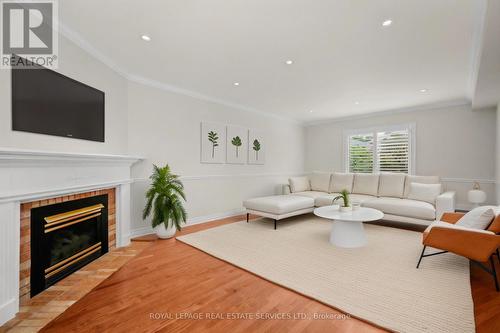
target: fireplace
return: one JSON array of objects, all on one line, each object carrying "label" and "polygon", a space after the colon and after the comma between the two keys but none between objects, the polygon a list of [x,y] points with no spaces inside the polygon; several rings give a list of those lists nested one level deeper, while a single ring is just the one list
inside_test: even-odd
[{"label": "fireplace", "polygon": [[[31,293],[31,265],[32,261],[31,240],[31,212],[36,208],[107,194],[108,198],[107,206],[108,224],[107,246],[110,252],[114,247],[122,247],[129,244],[131,232],[131,218],[130,199],[132,179],[130,174],[132,165],[143,159],[135,156],[62,152],[54,152],[0,148],[0,311],[0,325],[13,318],[23,304],[29,301]],[[61,293],[63,288],[53,285],[46,292]],[[33,256],[39,261],[38,254],[33,251]],[[101,244],[101,253],[106,249]]]},{"label": "fireplace", "polygon": [[31,208],[31,249],[30,296],[34,296],[68,275],[104,254],[108,251],[108,195],[104,194],[35,208]]}]

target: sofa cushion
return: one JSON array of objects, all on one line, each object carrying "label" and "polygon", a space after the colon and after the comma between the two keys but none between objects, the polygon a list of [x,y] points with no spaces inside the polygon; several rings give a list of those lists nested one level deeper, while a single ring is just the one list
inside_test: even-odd
[{"label": "sofa cushion", "polygon": [[381,197],[363,202],[362,206],[377,209],[387,214],[429,220],[434,220],[436,215],[435,208],[432,204],[426,202],[407,199]]},{"label": "sofa cushion", "polygon": [[309,179],[308,177],[303,176],[301,177],[293,177],[289,178],[290,191],[293,193],[295,192],[310,191],[311,189]]},{"label": "sofa cushion", "polygon": [[380,176],[378,194],[378,196],[387,197],[391,197],[402,198],[404,193],[404,188],[405,184],[406,174],[396,173],[381,173]]},{"label": "sofa cushion", "polygon": [[339,194],[337,193],[331,193],[331,194],[320,196],[314,199],[315,205],[317,207],[327,206],[332,204],[333,199]]},{"label": "sofa cushion", "polygon": [[332,176],[331,184],[329,192],[336,193],[340,192],[345,189],[350,193],[352,192],[353,181],[354,179],[354,174],[350,173],[343,173],[335,172]]},{"label": "sofa cushion", "polygon": [[496,211],[490,206],[483,206],[481,207],[477,207],[468,212],[461,218],[459,220],[456,225],[465,227],[475,229],[485,230],[490,224],[496,216]]},{"label": "sofa cushion", "polygon": [[251,199],[246,200],[243,202],[243,206],[248,209],[263,212],[279,215],[288,213],[303,209],[310,208],[314,207],[314,199],[302,196],[288,195],[279,195],[277,196],[270,196]]},{"label": "sofa cushion", "polygon": [[408,195],[410,190],[410,185],[413,181],[415,183],[430,184],[436,184],[440,183],[440,178],[437,176],[421,176],[407,175],[405,181],[405,186],[404,195],[405,199]]},{"label": "sofa cushion", "polygon": [[430,203],[435,205],[436,199],[440,194],[442,185],[440,184],[432,184],[410,183],[410,191],[407,197],[409,199],[423,201]]},{"label": "sofa cushion", "polygon": [[362,204],[367,201],[373,200],[377,197],[370,195],[356,194],[354,193],[349,196],[351,204],[354,202]]},{"label": "sofa cushion", "polygon": [[310,183],[311,189],[312,191],[316,191],[329,192],[331,176],[331,174],[329,173],[313,172],[310,177]]},{"label": "sofa cushion", "polygon": [[[332,193],[332,194],[321,196],[315,198],[315,206],[320,207],[334,204],[332,203],[333,199],[339,195],[339,193]],[[350,194],[349,198],[352,205],[352,202],[357,202],[361,204],[366,201],[374,199],[375,197],[373,196],[357,194]],[[336,202],[336,204],[342,202],[340,201],[341,202]]]},{"label": "sofa cushion", "polygon": [[313,191],[305,191],[301,192],[296,192],[289,195],[294,195],[307,197],[315,199],[315,198],[323,196],[327,196],[328,194],[327,192]]},{"label": "sofa cushion", "polygon": [[359,194],[364,194],[368,195],[377,196],[378,192],[379,180],[379,174],[363,174],[357,173],[354,178],[354,182],[353,189],[352,193]]}]

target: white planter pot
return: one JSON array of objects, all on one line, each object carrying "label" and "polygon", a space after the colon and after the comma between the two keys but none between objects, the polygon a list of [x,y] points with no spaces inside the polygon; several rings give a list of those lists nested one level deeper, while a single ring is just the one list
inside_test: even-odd
[{"label": "white planter pot", "polygon": [[341,212],[347,212],[352,211],[352,207],[350,206],[346,207],[342,206],[339,207],[341,208],[339,208]]},{"label": "white planter pot", "polygon": [[168,228],[167,229],[163,223],[154,228],[154,230],[157,236],[162,239],[167,239],[171,238],[175,235],[176,231],[176,229],[173,225]]}]

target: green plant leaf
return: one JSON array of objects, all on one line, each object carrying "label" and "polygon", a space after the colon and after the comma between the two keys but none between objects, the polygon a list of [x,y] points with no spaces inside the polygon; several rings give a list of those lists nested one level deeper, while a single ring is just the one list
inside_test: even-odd
[{"label": "green plant leaf", "polygon": [[186,223],[187,215],[182,203],[181,199],[185,201],[186,197],[184,191],[184,186],[177,175],[172,174],[168,165],[161,168],[154,164],[152,176],[150,176],[151,182],[150,187],[146,193],[146,205],[143,211],[143,220],[152,215],[152,226],[155,227],[163,223],[167,229],[170,225],[174,225],[180,231],[182,223]]},{"label": "green plant leaf", "polygon": [[348,207],[349,205],[349,196],[350,194],[348,190],[346,189],[345,189],[340,192],[340,195],[336,196],[332,201],[332,204],[336,202],[338,200],[343,200],[343,205],[344,207]]},{"label": "green plant leaf", "polygon": [[258,151],[260,151],[261,147],[261,144],[260,143],[256,138],[253,142],[253,150]]},{"label": "green plant leaf", "polygon": [[238,136],[234,137],[233,137],[231,141],[232,145],[236,146],[237,147],[241,146],[242,144],[241,138]]}]

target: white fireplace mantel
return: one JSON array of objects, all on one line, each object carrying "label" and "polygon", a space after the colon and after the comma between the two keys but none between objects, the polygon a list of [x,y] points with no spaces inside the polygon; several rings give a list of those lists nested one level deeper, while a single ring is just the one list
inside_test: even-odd
[{"label": "white fireplace mantel", "polygon": [[0,148],[0,164],[6,164],[11,163],[15,164],[30,163],[39,163],[48,162],[53,164],[56,163],[101,163],[126,164],[131,165],[144,158],[141,157],[126,155],[94,154],[63,152],[58,152],[34,150],[17,149],[9,148]]},{"label": "white fireplace mantel", "polygon": [[118,247],[129,245],[130,239],[130,185],[133,181],[130,176],[130,169],[133,164],[144,159],[138,156],[72,153],[66,152],[54,152],[0,148],[0,304],[0,325],[12,318],[19,309],[20,203],[76,193],[80,193],[107,188],[116,188],[116,239]]}]

